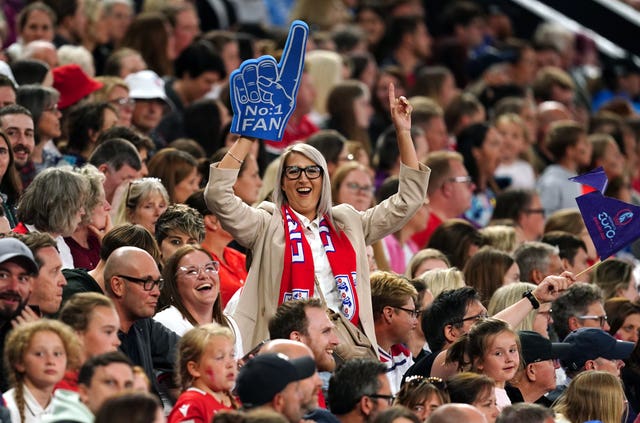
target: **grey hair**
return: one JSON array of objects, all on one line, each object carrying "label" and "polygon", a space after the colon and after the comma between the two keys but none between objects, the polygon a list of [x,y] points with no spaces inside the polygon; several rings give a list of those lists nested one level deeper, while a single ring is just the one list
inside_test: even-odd
[{"label": "grey hair", "polygon": [[104,197],[104,190],[103,183],[105,179],[105,175],[94,166],[90,164],[86,164],[82,167],[75,170],[78,174],[83,175],[88,182],[88,194],[85,199],[84,206],[85,210],[85,214],[82,218],[80,225],[87,225],[90,223],[92,210],[101,203],[101,192]]},{"label": "grey hair", "polygon": [[121,4],[125,5],[129,7],[133,10],[134,6],[132,0],[103,0],[103,4],[104,10],[106,14],[110,13],[113,6],[117,4]]},{"label": "grey hair", "polygon": [[130,181],[126,190],[123,194],[122,200],[118,207],[116,215],[115,224],[129,223],[129,217],[131,212],[135,211],[140,202],[147,198],[154,193],[159,193],[168,205],[170,204],[168,192],[162,183],[160,179],[151,177],[146,177]]},{"label": "grey hair", "polygon": [[331,211],[332,204],[331,191],[331,185],[326,161],[322,154],[315,148],[309,145],[303,143],[299,143],[287,147],[283,153],[278,167],[276,180],[279,186],[274,189],[272,196],[274,202],[279,208],[284,204],[289,203],[282,189],[282,182],[284,175],[284,168],[288,158],[293,153],[297,153],[304,156],[322,168],[323,172],[322,179],[322,192],[317,207],[317,213],[322,216],[327,215],[333,226],[333,219]]},{"label": "grey hair", "polygon": [[539,270],[546,274],[547,271],[550,264],[550,255],[559,255],[559,248],[542,242],[533,241],[531,242],[526,242],[519,246],[513,254],[514,258],[518,264],[520,271],[522,281],[531,282],[530,278],[533,270]]},{"label": "grey hair", "polygon": [[18,204],[18,219],[24,223],[34,225],[39,231],[70,236],[75,230],[75,211],[84,207],[85,200],[89,190],[87,178],[73,171],[70,166],[47,168],[37,175],[24,192]]}]

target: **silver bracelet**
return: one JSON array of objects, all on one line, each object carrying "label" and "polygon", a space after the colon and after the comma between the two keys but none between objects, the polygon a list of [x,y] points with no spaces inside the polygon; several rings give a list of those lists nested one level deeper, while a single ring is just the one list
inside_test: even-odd
[{"label": "silver bracelet", "polygon": [[235,156],[233,154],[229,149],[227,152],[227,154],[228,154],[241,165],[245,162],[244,161],[239,159]]}]

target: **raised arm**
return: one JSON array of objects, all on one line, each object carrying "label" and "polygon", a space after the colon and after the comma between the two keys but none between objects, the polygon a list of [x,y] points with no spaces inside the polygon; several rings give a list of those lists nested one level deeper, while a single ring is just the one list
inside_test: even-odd
[{"label": "raised arm", "polygon": [[218,166],[221,169],[239,169],[242,163],[248,154],[254,141],[254,140],[241,136],[237,140],[229,149],[228,151],[220,162]]},{"label": "raised arm", "polygon": [[415,169],[419,169],[419,163],[411,135],[411,115],[412,107],[405,96],[396,97],[394,83],[389,83],[389,99],[391,118],[396,131],[397,139],[401,162],[407,166]]}]

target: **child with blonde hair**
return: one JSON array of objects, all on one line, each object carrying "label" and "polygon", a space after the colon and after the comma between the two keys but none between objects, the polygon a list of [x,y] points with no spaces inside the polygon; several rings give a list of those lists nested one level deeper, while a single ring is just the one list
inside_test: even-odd
[{"label": "child with blonde hair", "polygon": [[498,131],[502,135],[503,141],[500,158],[500,163],[495,172],[496,178],[509,178],[511,181],[510,188],[527,189],[531,189],[535,188],[535,174],[532,165],[527,161],[523,159],[527,154],[529,147],[527,127],[523,120],[518,115],[509,113],[499,116],[495,122],[495,126]]},{"label": "child with blonde hair", "polygon": [[62,380],[67,368],[76,368],[80,355],[80,347],[78,339],[72,330],[66,325],[58,321],[46,319],[41,319],[34,322],[26,323],[18,326],[9,335],[5,344],[4,361],[8,368],[10,384],[12,388],[3,394],[3,398],[11,414],[11,421],[15,423],[33,423],[40,422],[43,416],[52,412],[51,402],[55,385]]},{"label": "child with blonde hair", "polygon": [[184,334],[178,344],[177,373],[177,380],[182,392],[168,418],[168,423],[186,422],[203,423],[209,423],[217,412],[221,410],[232,410],[238,408],[238,403],[231,393],[237,376],[237,364],[234,354],[235,339],[231,330],[216,323],[212,323],[195,327]]},{"label": "child with blonde hair", "polygon": [[475,324],[469,331],[454,342],[447,352],[447,363],[457,363],[460,370],[469,371],[486,375],[495,380],[495,393],[499,410],[511,404],[505,389],[505,383],[515,376],[520,367],[521,358],[519,338],[506,322],[493,318],[487,318]]}]

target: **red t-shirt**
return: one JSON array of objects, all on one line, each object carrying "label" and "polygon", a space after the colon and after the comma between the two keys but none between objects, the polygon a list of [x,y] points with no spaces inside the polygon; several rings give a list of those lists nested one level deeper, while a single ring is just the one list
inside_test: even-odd
[{"label": "red t-shirt", "polygon": [[413,235],[410,239],[417,245],[418,249],[424,249],[431,236],[437,227],[438,227],[444,222],[434,213],[430,213],[426,229]]},{"label": "red t-shirt", "polygon": [[191,422],[198,423],[211,423],[214,415],[221,410],[233,410],[234,408],[225,406],[219,402],[210,394],[197,388],[192,387],[184,391],[179,397],[176,403],[168,417],[167,423]]},{"label": "red t-shirt", "polygon": [[286,128],[281,141],[273,141],[265,140],[265,148],[271,153],[278,154],[287,147],[297,142],[306,140],[310,136],[320,130],[306,115],[301,117],[301,118],[297,125],[292,125],[290,121]]}]

